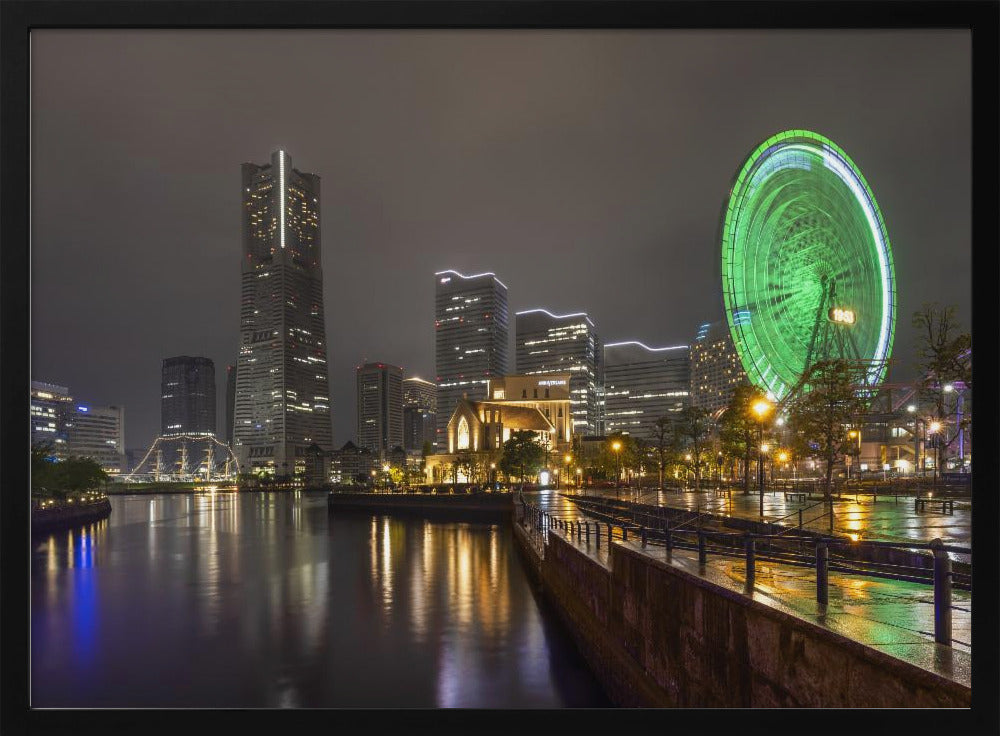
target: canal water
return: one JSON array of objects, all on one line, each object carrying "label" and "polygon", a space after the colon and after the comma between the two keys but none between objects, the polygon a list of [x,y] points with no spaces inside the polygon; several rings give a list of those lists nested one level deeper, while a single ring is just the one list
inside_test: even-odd
[{"label": "canal water", "polygon": [[33,707],[210,707],[527,708],[594,707],[610,705],[553,612],[535,593],[516,551],[509,527],[504,524],[440,522],[366,514],[329,514],[324,494],[282,493],[201,493],[192,495],[116,496],[109,520],[33,539],[31,634],[31,702]]}]

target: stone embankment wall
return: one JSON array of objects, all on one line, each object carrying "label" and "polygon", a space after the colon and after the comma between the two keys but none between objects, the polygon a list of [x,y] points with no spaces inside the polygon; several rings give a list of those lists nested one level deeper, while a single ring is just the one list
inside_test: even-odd
[{"label": "stone embankment wall", "polygon": [[718,585],[617,542],[611,546],[609,567],[552,532],[542,554],[533,536],[515,522],[515,536],[527,562],[569,628],[586,659],[614,702],[626,707],[970,707],[971,689]]},{"label": "stone embankment wall", "polygon": [[107,518],[111,512],[111,505],[108,497],[96,501],[77,503],[61,503],[45,508],[33,508],[31,512],[32,533],[41,533],[55,531],[77,525],[89,523]]}]

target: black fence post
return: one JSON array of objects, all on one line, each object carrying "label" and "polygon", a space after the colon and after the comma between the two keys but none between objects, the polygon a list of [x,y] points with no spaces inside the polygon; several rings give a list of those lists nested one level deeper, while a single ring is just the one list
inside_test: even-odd
[{"label": "black fence post", "polygon": [[646,528],[644,525],[640,530],[641,540],[641,544],[644,549],[647,545],[647,533]]},{"label": "black fence post", "polygon": [[817,602],[823,605],[828,604],[828,585],[829,563],[829,551],[825,542],[819,542],[816,547],[816,574],[817,596]]},{"label": "black fence post", "polygon": [[753,587],[755,583],[755,540],[751,535],[747,534],[745,540],[746,566],[746,583],[749,588]]},{"label": "black fence post", "polygon": [[698,532],[698,558],[700,564],[705,564],[707,560],[707,554],[705,536],[703,531],[699,529]]},{"label": "black fence post", "polygon": [[672,551],[672,535],[671,530],[668,525],[664,528],[665,540],[665,546],[668,553]]},{"label": "black fence post", "polygon": [[600,550],[600,536],[601,538],[599,523],[595,521],[595,548]]},{"label": "black fence post", "polygon": [[609,550],[611,546],[613,538],[612,533],[612,527],[611,523],[607,523],[608,544]]},{"label": "black fence post", "polygon": [[798,511],[798,527],[801,529],[803,526],[803,510],[800,508]]},{"label": "black fence post", "polygon": [[586,540],[588,547],[590,543],[590,521],[586,522]]},{"label": "black fence post", "polygon": [[623,541],[627,541],[627,527],[623,524],[621,528],[622,530],[622,539]]},{"label": "black fence post", "polygon": [[952,595],[952,563],[948,554],[943,548],[943,541],[939,538],[931,542],[934,558],[934,626],[936,642],[950,646],[952,641],[952,613],[951,609]]}]

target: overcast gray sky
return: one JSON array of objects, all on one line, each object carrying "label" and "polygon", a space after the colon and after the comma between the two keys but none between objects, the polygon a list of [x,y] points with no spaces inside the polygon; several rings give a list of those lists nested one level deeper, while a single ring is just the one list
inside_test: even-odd
[{"label": "overcast gray sky", "polygon": [[241,162],[267,163],[270,151],[284,147],[296,168],[321,175],[323,268],[335,443],[355,435],[354,366],[366,359],[402,364],[407,374],[433,378],[433,273],[438,270],[493,271],[508,285],[512,312],[533,307],[589,312],[605,341],[636,339],[652,346],[690,342],[700,322],[722,317],[717,219],[738,166],[760,141],[783,128],[810,128],[838,142],[861,169],[879,201],[894,249],[898,291],[895,378],[908,378],[914,353],[910,314],[925,300],[957,304],[963,325],[970,326],[971,45],[969,32],[553,31],[43,31],[32,32],[32,378],[66,385],[82,401],[126,406],[126,447],[146,447],[159,429],[160,360],[178,353],[211,357],[216,362],[220,430],[224,416],[225,366],[234,361],[238,344]]}]

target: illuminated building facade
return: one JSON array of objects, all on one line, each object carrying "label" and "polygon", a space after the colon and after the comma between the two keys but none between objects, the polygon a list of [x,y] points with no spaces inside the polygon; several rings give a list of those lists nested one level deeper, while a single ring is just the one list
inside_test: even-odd
[{"label": "illuminated building facade", "polygon": [[436,418],[437,446],[439,451],[444,447],[448,421],[461,398],[476,399],[485,398],[488,381],[506,373],[508,366],[508,317],[507,288],[492,272],[468,276],[449,270],[436,273],[435,319],[436,377],[438,409]]},{"label": "illuminated building facade", "polygon": [[330,453],[330,481],[335,484],[362,484],[370,482],[371,471],[376,469],[377,457],[372,451],[366,448],[360,447],[349,441],[340,448]]},{"label": "illuminated building facade", "polygon": [[381,460],[389,451],[403,445],[403,417],[402,368],[384,363],[367,363],[356,368],[357,398],[357,428],[358,446],[370,450]]},{"label": "illuminated building facade", "polygon": [[747,382],[747,378],[734,345],[728,325],[724,320],[702,324],[690,349],[691,375],[690,400],[692,406],[703,409],[714,414],[724,409],[732,398],[736,386]]},{"label": "illuminated building facade", "polygon": [[72,399],[67,387],[32,380],[30,387],[30,436],[32,445],[41,444],[51,444],[53,455],[60,460],[64,459],[69,455],[66,423],[68,414],[73,411]]},{"label": "illuminated building facade", "polygon": [[420,451],[428,441],[433,451],[436,440],[437,388],[434,383],[415,377],[403,379],[403,446],[405,450]]},{"label": "illuminated building facade", "polygon": [[515,313],[516,369],[518,373],[532,375],[569,372],[573,430],[575,434],[594,435],[598,433],[598,402],[597,389],[600,383],[600,343],[593,323],[585,313],[559,315],[553,314],[544,309],[535,309]]},{"label": "illuminated building facade", "polygon": [[658,348],[651,348],[639,342],[630,341],[607,344],[604,348],[604,421],[607,434],[623,433],[646,439],[650,437],[657,418],[679,411],[688,404],[690,387],[690,351],[687,345]]},{"label": "illuminated building facade", "polygon": [[322,287],[320,212],[320,176],[295,170],[285,151],[275,151],[266,165],[242,164],[242,293],[240,323],[240,348],[237,364],[233,447],[242,472],[265,472],[283,476],[305,472],[307,450],[314,443],[327,453],[332,447],[332,439]]},{"label": "illuminated building facade", "polygon": [[161,436],[166,437],[174,435],[216,435],[216,389],[214,364],[211,359],[203,357],[177,356],[163,359],[161,377]]},{"label": "illuminated building facade", "polygon": [[485,400],[460,399],[448,421],[443,452],[427,460],[425,471],[427,481],[433,483],[447,480],[457,458],[469,457],[475,469],[472,477],[463,471],[458,474],[459,482],[466,482],[463,478],[475,477],[481,480],[490,463],[497,464],[502,454],[502,446],[515,431],[531,431],[542,446],[557,454],[570,450],[573,442],[573,425],[571,413],[570,373],[554,374],[505,376],[490,380],[489,398]]},{"label": "illuminated building facade", "polygon": [[66,416],[69,455],[91,458],[100,464],[103,470],[110,474],[118,474],[122,472],[125,464],[124,437],[124,409],[118,406],[92,406],[74,403],[72,410]]}]

